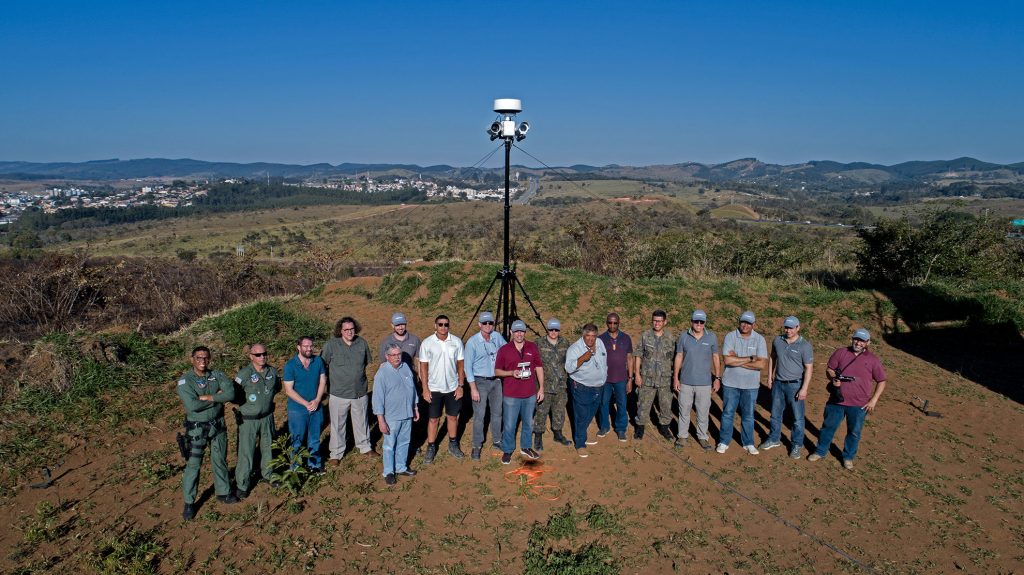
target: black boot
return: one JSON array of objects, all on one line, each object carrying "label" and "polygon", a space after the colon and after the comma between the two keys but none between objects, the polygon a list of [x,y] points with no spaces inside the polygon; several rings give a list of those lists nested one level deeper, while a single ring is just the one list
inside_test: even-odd
[{"label": "black boot", "polygon": [[636,425],[634,433],[634,439],[638,440],[643,439],[645,426],[643,425]]},{"label": "black boot", "polygon": [[669,425],[665,425],[659,424],[658,427],[660,433],[666,440],[671,441],[675,439],[670,430]]},{"label": "black boot", "polygon": [[196,506],[193,504],[189,504],[185,503],[184,506],[183,513],[182,515],[184,520],[188,521],[192,520],[195,516],[196,512]]},{"label": "black boot", "polygon": [[534,433],[533,449],[537,451],[544,451],[543,443],[542,439],[543,435],[539,433]]},{"label": "black boot", "polygon": [[553,433],[553,438],[557,443],[568,446],[568,445],[572,445],[572,441],[564,437],[561,431],[557,431]]}]

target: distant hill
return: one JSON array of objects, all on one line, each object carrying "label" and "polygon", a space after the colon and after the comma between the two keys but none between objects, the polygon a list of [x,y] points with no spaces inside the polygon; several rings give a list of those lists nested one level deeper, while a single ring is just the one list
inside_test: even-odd
[{"label": "distant hill", "polygon": [[[843,163],[825,160],[810,161],[800,164],[785,165],[764,163],[754,158],[743,158],[719,164],[684,163],[642,166],[593,166],[580,164],[552,169],[514,166],[515,170],[525,175],[593,179],[629,179],[685,182],[699,180],[714,182],[741,181],[792,186],[854,187],[901,181],[907,182],[952,179],[1016,182],[1024,181],[1024,162],[1004,165],[991,163],[968,157],[963,157],[952,160],[912,161],[888,166],[861,162]],[[0,176],[27,179],[56,178],[74,180],[109,180],[157,177],[200,178],[259,178],[270,177],[297,180],[318,177],[354,176],[368,174],[372,177],[392,175],[400,177],[423,175],[456,179],[485,181],[500,178],[502,169],[484,169],[443,165],[423,166],[404,164],[321,163],[306,165],[261,162],[253,163],[211,162],[191,159],[144,158],[127,160],[113,159],[74,163],[66,162],[42,163],[11,161],[0,161]]]}]

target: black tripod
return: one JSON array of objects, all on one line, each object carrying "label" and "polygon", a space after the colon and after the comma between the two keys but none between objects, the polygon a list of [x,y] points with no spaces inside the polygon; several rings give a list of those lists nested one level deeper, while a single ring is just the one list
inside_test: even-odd
[{"label": "black tripod", "polygon": [[[532,310],[537,320],[543,325],[543,321],[536,307],[531,300],[525,288],[516,275],[515,268],[510,266],[510,241],[509,237],[510,221],[510,154],[513,138],[509,136],[503,136],[505,148],[505,171],[503,267],[498,271],[473,314],[462,336],[463,340],[473,324],[495,285],[500,280],[500,285],[495,313],[496,325],[500,325],[502,334],[509,342],[512,322],[520,319],[516,303],[516,292],[517,286]],[[527,326],[538,338],[542,335],[527,324]],[[492,126],[492,140],[496,137]]]}]

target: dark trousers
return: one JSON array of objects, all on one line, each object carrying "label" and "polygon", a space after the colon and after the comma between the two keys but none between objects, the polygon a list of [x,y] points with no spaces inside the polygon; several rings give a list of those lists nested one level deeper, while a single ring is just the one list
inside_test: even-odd
[{"label": "dark trousers", "polygon": [[571,381],[573,406],[574,410],[574,423],[573,438],[576,449],[586,448],[587,430],[590,422],[594,419],[600,404],[604,386],[590,387]]}]

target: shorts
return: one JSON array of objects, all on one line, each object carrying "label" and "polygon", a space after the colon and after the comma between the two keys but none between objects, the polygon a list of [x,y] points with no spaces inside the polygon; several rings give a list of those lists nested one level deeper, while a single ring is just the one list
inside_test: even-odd
[{"label": "shorts", "polygon": [[447,416],[458,416],[461,408],[461,401],[455,399],[455,391],[446,393],[442,392],[431,391],[431,401],[429,405],[428,416],[432,419],[440,418],[442,411],[442,406]]}]

